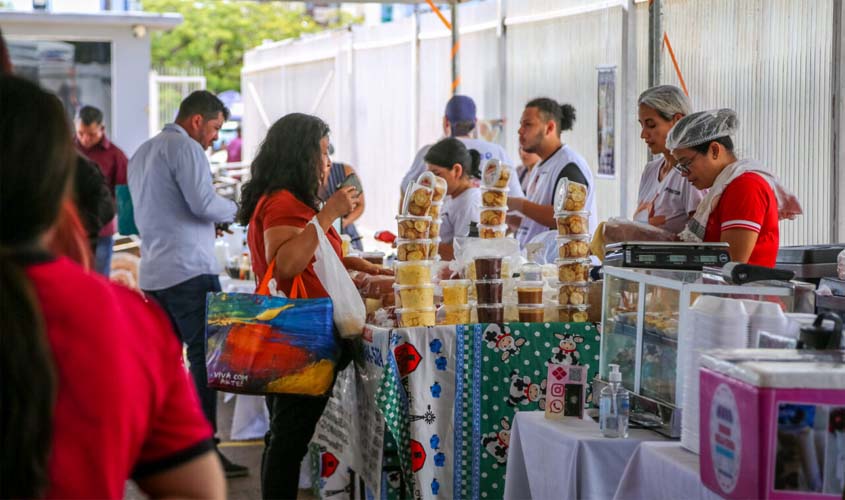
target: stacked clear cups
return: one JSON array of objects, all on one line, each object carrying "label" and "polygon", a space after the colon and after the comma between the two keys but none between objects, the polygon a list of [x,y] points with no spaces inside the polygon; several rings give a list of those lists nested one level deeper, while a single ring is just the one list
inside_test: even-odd
[{"label": "stacked clear cups", "polygon": [[476,292],[477,302],[476,310],[478,323],[504,323],[504,310],[503,301],[504,281],[502,277],[502,258],[498,256],[479,256],[474,261],[475,274],[476,278],[474,283]]},{"label": "stacked clear cups", "polygon": [[555,197],[558,255],[556,262],[558,269],[558,322],[585,322],[589,320],[588,308],[589,277],[592,266],[590,257],[589,212],[585,210],[587,195],[587,187],[582,184],[564,180],[559,186]]},{"label": "stacked clear cups", "polygon": [[430,251],[430,258],[435,259],[439,259],[439,254],[438,247],[440,242],[441,212],[443,201],[447,193],[447,184],[445,179],[435,175],[431,172],[427,172],[421,175],[418,182],[431,185],[433,190],[432,197],[432,203],[429,211],[429,215],[432,219],[429,236],[432,240],[432,251]]},{"label": "stacked clear cups", "polygon": [[471,280],[465,279],[457,279],[453,280],[441,280],[440,285],[442,292],[442,304],[441,311],[438,316],[438,324],[450,325],[457,324],[466,324],[470,323],[471,312],[469,302],[469,290],[472,284]]},{"label": "stacked clear cups", "polygon": [[492,239],[505,237],[507,229],[505,222],[507,207],[508,186],[513,171],[511,167],[494,159],[486,163],[482,175],[482,185],[481,189],[482,199],[479,228],[479,236],[484,239]]},{"label": "stacked clear cups", "polygon": [[543,292],[544,286],[544,281],[534,281],[520,280],[516,285],[518,308],[518,317],[520,322],[543,322],[544,318]]},{"label": "stacked clear cups", "polygon": [[400,327],[432,326],[436,324],[434,301],[434,285],[432,285],[432,259],[436,252],[432,253],[432,245],[431,232],[434,220],[430,214],[435,198],[439,193],[441,201],[445,191],[432,173],[426,172],[407,188],[401,212],[397,217],[398,237],[396,241],[397,259],[395,263],[395,282],[394,289],[397,321]]}]

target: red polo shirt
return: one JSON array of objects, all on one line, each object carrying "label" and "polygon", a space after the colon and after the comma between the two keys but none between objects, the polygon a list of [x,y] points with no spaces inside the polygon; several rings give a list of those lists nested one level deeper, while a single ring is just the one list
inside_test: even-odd
[{"label": "red polo shirt", "polygon": [[[259,281],[264,276],[268,267],[265,255],[265,248],[264,231],[270,228],[278,226],[289,226],[304,229],[317,212],[294,196],[291,192],[281,189],[269,195],[264,195],[259,201],[249,223],[248,240],[251,256],[253,272]],[[320,298],[329,296],[313,269],[314,257],[301,274],[302,280],[309,298]],[[333,248],[340,258],[341,254],[341,241],[340,236],[334,228],[330,227],[326,234]],[[293,280],[284,280],[277,284],[277,288],[288,296],[291,292]]]},{"label": "red polo shirt", "polygon": [[[127,184],[127,168],[128,160],[124,153],[115,145],[113,145],[104,133],[102,140],[97,144],[89,148],[83,147],[75,138],[75,144],[78,151],[97,164],[100,168],[106,180],[108,186],[114,199],[116,186]],[[99,236],[112,236],[115,232],[115,220],[112,220],[101,229]]]},{"label": "red polo shirt", "polygon": [[126,478],[165,472],[213,449],[212,430],[201,411],[194,385],[183,365],[181,347],[164,312],[137,293],[84,270],[64,257],[27,266],[26,273],[34,289],[43,318],[56,372],[58,386],[53,417],[54,425],[48,469],[50,483],[44,498],[75,498],[122,499]]},{"label": "red polo shirt", "polygon": [[773,190],[767,181],[759,175],[748,171],[738,177],[726,187],[716,207],[711,213],[706,228],[704,242],[721,242],[721,232],[730,229],[744,229],[758,233],[757,241],[747,263],[768,267],[774,267],[779,247],[779,234],[777,201]]}]

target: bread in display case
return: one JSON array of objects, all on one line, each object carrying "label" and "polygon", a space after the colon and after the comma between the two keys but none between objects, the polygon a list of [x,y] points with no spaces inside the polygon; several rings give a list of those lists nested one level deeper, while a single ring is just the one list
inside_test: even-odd
[{"label": "bread in display case", "polygon": [[690,335],[704,335],[708,333],[688,331],[690,308],[699,296],[704,295],[777,302],[787,311],[793,311],[792,289],[786,286],[727,285],[721,278],[698,271],[620,268],[605,266],[604,271],[600,380],[607,380],[610,364],[618,364],[622,373],[622,385],[633,393],[631,421],[637,421],[671,437],[680,437],[680,414],[675,410],[683,406],[683,370],[678,370],[678,359],[684,359],[685,339]]}]

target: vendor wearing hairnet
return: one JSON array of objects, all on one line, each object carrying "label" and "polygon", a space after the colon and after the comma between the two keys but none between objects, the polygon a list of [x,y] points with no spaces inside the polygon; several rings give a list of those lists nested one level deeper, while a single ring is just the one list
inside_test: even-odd
[{"label": "vendor wearing hairnet", "polygon": [[647,223],[677,234],[683,230],[705,193],[684,180],[678,169],[674,168],[676,161],[666,147],[666,138],[669,131],[679,120],[691,112],[691,106],[688,98],[679,87],[668,85],[660,85],[645,90],[638,99],[638,116],[642,131],[640,136],[646,143],[652,154],[656,155],[653,160],[646,164],[639,186],[638,205],[633,218],[638,222]]},{"label": "vendor wearing hairnet", "polygon": [[667,138],[667,147],[678,162],[675,167],[696,189],[710,189],[700,203],[694,216],[680,235],[684,241],[727,242],[732,261],[774,267],[779,245],[778,219],[791,218],[802,213],[798,200],[781,185],[775,176],[758,161],[750,159],[737,160],[732,137],[739,127],[736,112],[728,108],[690,114],[680,120],[670,131]]}]

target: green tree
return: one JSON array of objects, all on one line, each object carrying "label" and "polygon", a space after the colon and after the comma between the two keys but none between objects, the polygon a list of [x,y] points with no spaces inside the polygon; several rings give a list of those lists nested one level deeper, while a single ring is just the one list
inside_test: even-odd
[{"label": "green tree", "polygon": [[[184,19],[183,23],[168,32],[155,32],[152,37],[152,66],[168,68],[193,67],[202,69],[206,77],[208,89],[215,93],[230,89],[240,90],[240,72],[243,65],[244,52],[259,45],[265,40],[282,40],[326,29],[319,25],[299,7],[293,7],[286,3],[274,1],[259,2],[239,0],[142,0],[144,11],[158,13],[173,12],[181,14]],[[341,15],[337,24],[341,25],[356,21],[346,15]]]}]

